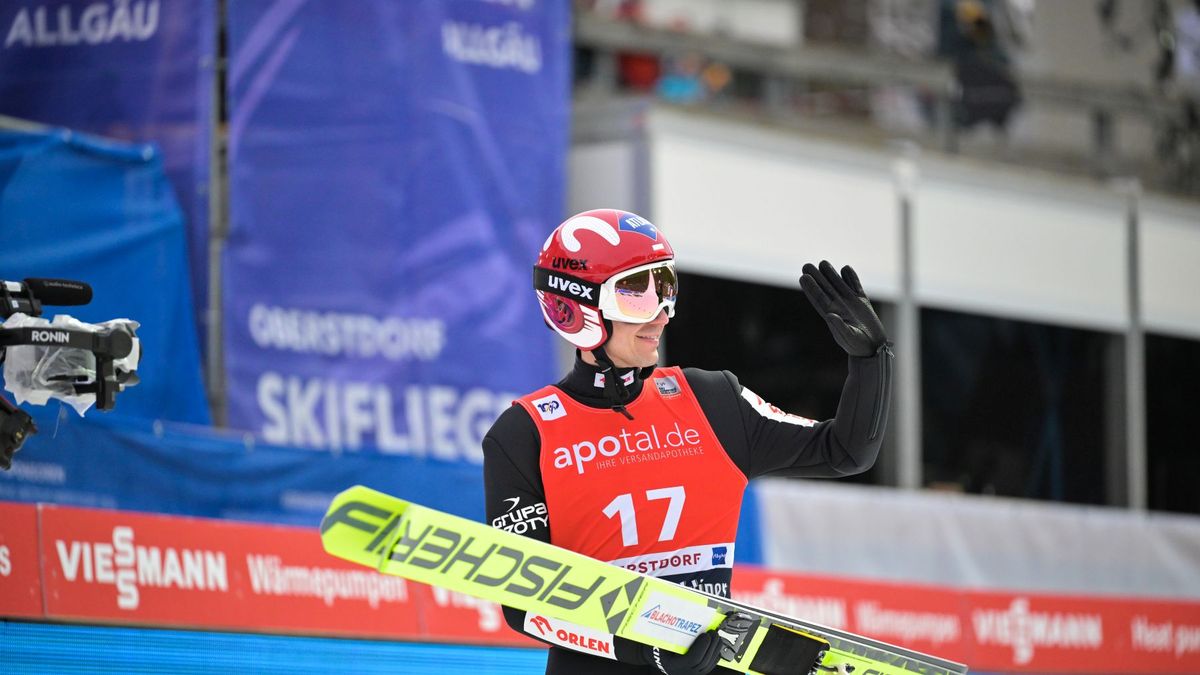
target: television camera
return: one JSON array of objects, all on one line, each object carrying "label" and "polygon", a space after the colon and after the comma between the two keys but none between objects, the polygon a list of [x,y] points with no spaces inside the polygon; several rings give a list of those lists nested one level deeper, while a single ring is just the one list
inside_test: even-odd
[{"label": "television camera", "polygon": [[[61,279],[27,278],[20,282],[0,280],[0,361],[3,365],[6,388],[15,394],[17,403],[27,401],[41,406],[52,397],[70,403],[81,415],[93,403],[101,410],[113,409],[118,392],[138,383],[136,368],[140,355],[140,344],[136,336],[137,323],[126,319],[119,319],[97,324],[87,324],[65,315],[55,316],[53,322],[41,318],[43,305],[66,306],[86,305],[92,300],[92,289],[87,283]],[[27,438],[38,431],[31,416],[4,397],[0,395],[0,469],[9,470],[13,456]]]}]

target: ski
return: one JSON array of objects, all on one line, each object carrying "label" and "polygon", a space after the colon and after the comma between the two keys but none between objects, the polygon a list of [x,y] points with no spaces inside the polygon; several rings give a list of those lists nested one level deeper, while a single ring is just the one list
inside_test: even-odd
[{"label": "ski", "polygon": [[394,575],[440,587],[678,653],[684,653],[698,634],[717,628],[732,647],[722,650],[721,666],[759,675],[806,675],[823,672],[851,673],[855,675],[964,675],[968,669],[960,664],[771,612],[678,585],[589,558],[578,553],[399,499],[363,486],[354,486],[335,496],[320,526],[323,547],[332,555]]},{"label": "ski", "polygon": [[[848,663],[852,663],[856,656],[863,668],[851,671],[855,673],[895,672],[934,675],[961,675],[967,673],[967,667],[961,664],[837,629],[789,617],[739,601],[697,590],[693,591],[708,598],[709,605],[724,614],[743,612],[762,617],[770,621],[809,631],[827,641],[833,652],[842,654]],[[882,671],[872,664],[877,662],[886,663],[901,669],[897,671]]]}]

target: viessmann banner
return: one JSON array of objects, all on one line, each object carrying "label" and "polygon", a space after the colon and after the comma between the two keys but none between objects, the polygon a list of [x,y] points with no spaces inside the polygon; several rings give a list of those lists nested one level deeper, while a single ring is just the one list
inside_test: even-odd
[{"label": "viessmann banner", "polygon": [[[45,613],[31,614],[24,593],[0,598],[0,616],[42,616],[71,621],[129,623],[261,632],[345,635],[531,646],[530,641],[506,628],[499,606],[391,577],[325,555],[316,530],[312,529],[39,505],[41,545],[37,536],[20,540],[5,533],[29,526],[32,516],[0,524],[0,546],[9,546],[18,560],[40,559],[42,589],[37,596],[39,609],[44,596]],[[10,507],[0,502],[0,514]],[[13,505],[33,512],[33,506]]]},{"label": "viessmann banner", "polygon": [[568,3],[527,0],[484,2],[477,0],[364,0],[348,3],[275,2],[229,2],[231,233],[225,264],[225,319],[230,423],[271,443],[330,451],[364,451],[461,462],[481,462],[480,436],[514,397],[555,378],[551,338],[537,310],[529,276],[536,252],[562,215],[568,108]]},{"label": "viessmann banner", "polygon": [[[317,529],[143,514],[121,511],[0,502],[0,617],[367,637],[523,646],[535,644],[507,627],[496,604],[372,571],[324,554]],[[967,663],[975,671],[1067,673],[1200,673],[1200,603],[1119,597],[1071,596],[958,589],[775,572],[741,565],[734,572],[734,598],[764,608]]]},{"label": "viessmann banner", "polygon": [[741,567],[735,574],[733,597],[741,601],[968,664],[972,671],[1067,673],[1200,673],[1200,603],[1118,597],[1049,595],[924,586],[772,572],[766,569]]}]

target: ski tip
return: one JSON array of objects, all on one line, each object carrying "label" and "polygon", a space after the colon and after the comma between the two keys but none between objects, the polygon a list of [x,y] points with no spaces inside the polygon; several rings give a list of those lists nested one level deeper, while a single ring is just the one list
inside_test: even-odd
[{"label": "ski tip", "polygon": [[356,485],[345,490],[335,496],[320,524],[320,532],[327,551],[333,552],[330,547],[333,542],[349,537],[357,539],[374,537],[385,524],[392,521],[408,509],[410,503],[361,485]]}]

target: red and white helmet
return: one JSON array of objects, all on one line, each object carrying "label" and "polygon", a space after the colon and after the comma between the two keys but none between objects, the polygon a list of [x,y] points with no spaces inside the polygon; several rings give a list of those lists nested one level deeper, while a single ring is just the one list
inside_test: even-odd
[{"label": "red and white helmet", "polygon": [[534,283],[544,318],[553,330],[580,349],[592,350],[604,344],[610,335],[605,319],[635,323],[648,323],[664,310],[673,317],[678,284],[673,261],[673,250],[663,234],[647,220],[633,213],[610,209],[597,209],[573,215],[558,226],[546,240],[534,268]]}]

